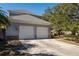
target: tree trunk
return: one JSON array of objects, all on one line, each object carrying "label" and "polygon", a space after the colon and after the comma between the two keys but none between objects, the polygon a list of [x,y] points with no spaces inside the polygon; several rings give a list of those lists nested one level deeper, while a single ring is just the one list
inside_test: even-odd
[{"label": "tree trunk", "polygon": [[6,44],[6,29],[2,29],[3,37],[2,41],[3,41],[4,44]]}]

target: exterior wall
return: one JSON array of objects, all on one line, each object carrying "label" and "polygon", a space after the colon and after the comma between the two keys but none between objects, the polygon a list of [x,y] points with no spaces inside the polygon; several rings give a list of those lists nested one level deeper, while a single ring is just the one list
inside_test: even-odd
[{"label": "exterior wall", "polygon": [[71,35],[73,33],[70,31],[64,31],[62,32],[66,35]]},{"label": "exterior wall", "polygon": [[18,28],[17,24],[13,23],[7,28],[6,32],[6,36],[18,36]]},{"label": "exterior wall", "polygon": [[[29,24],[17,23],[12,23],[13,25],[7,28],[6,35],[9,36],[16,36],[20,39],[19,35],[20,33],[19,34],[20,30],[20,26],[32,26],[33,28],[34,34],[32,33],[35,39],[38,38],[37,35],[37,27],[47,27],[48,28],[47,32],[48,30],[48,38],[52,37],[50,35],[50,26],[38,25]],[[31,38],[25,38],[28,39],[33,39],[33,37]],[[31,31],[32,30],[28,30],[27,28],[27,31]],[[25,29],[22,30],[26,31]],[[22,35],[24,35],[23,33]]]},{"label": "exterior wall", "polygon": [[51,27],[49,25],[48,30],[48,38],[51,38]]}]

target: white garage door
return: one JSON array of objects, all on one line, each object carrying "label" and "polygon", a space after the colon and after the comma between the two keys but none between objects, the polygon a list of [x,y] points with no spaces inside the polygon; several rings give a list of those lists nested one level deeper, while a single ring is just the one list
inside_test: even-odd
[{"label": "white garage door", "polygon": [[37,27],[37,38],[48,38],[48,27]]},{"label": "white garage door", "polygon": [[20,26],[19,31],[19,38],[22,39],[30,38],[34,38],[34,27],[32,26]]}]

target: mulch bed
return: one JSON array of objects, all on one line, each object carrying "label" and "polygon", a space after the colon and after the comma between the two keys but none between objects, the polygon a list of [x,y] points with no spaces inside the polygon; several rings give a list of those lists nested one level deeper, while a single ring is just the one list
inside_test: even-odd
[{"label": "mulch bed", "polygon": [[[5,47],[3,48],[3,46],[2,47],[3,49],[0,49],[0,56],[31,56],[31,54],[30,53],[23,53],[23,52],[18,51],[16,48],[19,47],[22,48],[23,46],[19,40],[15,38],[15,39],[14,38],[9,38],[6,45],[5,45]],[[4,48],[6,48],[4,49]],[[21,46],[21,47],[20,46]]]}]

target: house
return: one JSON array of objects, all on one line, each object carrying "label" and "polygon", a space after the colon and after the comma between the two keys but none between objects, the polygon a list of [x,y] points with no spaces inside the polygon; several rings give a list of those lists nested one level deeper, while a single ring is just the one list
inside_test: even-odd
[{"label": "house", "polygon": [[9,25],[6,31],[6,36],[14,36],[19,38],[20,39],[30,39],[43,38],[50,38],[50,23],[46,21],[36,17],[30,14],[33,14],[29,12],[24,10],[8,10],[9,14],[9,19],[11,23],[10,27]]}]

